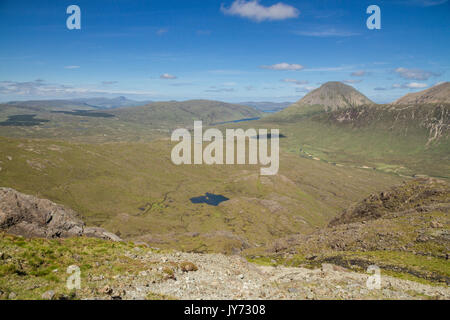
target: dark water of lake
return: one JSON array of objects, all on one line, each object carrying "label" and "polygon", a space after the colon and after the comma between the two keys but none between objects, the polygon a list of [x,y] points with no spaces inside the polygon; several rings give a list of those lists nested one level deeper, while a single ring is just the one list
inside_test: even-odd
[{"label": "dark water of lake", "polygon": [[205,203],[209,205],[216,206],[222,202],[229,200],[229,198],[223,196],[210,193],[205,193],[205,196],[194,197],[190,198],[190,200],[191,202],[196,204],[199,203]]}]

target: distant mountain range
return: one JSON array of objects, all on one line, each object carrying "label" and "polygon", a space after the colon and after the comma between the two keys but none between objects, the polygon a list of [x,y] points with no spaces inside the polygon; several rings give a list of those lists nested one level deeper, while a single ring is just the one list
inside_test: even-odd
[{"label": "distant mountain range", "polygon": [[123,107],[108,111],[121,120],[140,124],[160,126],[162,124],[174,125],[175,124],[189,124],[193,125],[193,120],[201,120],[206,124],[229,121],[248,118],[256,118],[261,117],[263,113],[249,106],[234,104],[211,100],[189,100],[185,101],[179,101],[153,102],[147,105],[128,108]]},{"label": "distant mountain range", "polygon": [[332,162],[344,161],[353,165],[357,164],[369,168],[406,175],[424,174],[448,178],[450,170],[449,162],[450,134],[450,83],[446,82],[416,93],[408,94],[390,104],[375,104],[355,89],[344,84],[333,82],[323,85],[286,109],[262,119],[266,126],[271,125],[283,128],[291,150],[307,150],[304,155]]},{"label": "distant mountain range", "polygon": [[75,110],[73,109],[81,110],[108,109],[144,105],[153,102],[148,100],[144,101],[135,101],[122,96],[114,98],[107,98],[103,97],[93,98],[61,99],[45,100],[12,101],[5,104],[19,106],[34,108],[38,108],[39,110],[58,111]]}]

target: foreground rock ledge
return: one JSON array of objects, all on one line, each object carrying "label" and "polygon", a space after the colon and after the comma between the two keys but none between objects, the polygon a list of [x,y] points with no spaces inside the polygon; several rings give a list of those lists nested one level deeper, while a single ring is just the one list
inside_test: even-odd
[{"label": "foreground rock ledge", "polygon": [[46,199],[42,199],[21,193],[13,189],[9,188],[0,187],[0,231],[4,231],[11,234],[27,237],[56,238],[61,238],[85,236],[99,238],[114,241],[122,241],[118,236],[101,228],[95,227],[86,227],[84,223],[76,212],[63,206]]}]

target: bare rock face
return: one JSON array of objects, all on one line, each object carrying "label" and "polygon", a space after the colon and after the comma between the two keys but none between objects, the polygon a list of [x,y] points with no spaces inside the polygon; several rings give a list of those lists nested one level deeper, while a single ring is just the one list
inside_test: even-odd
[{"label": "bare rock face", "polygon": [[374,220],[390,215],[398,216],[418,212],[427,212],[439,209],[447,211],[450,206],[450,185],[445,181],[432,178],[419,178],[402,183],[402,185],[396,186],[387,191],[382,192],[378,194],[373,194],[363,200],[349,207],[341,216],[337,217],[330,222],[329,226]]},{"label": "bare rock face", "polygon": [[85,227],[84,230],[83,235],[88,237],[92,237],[99,238],[106,240],[118,241],[122,241],[121,238],[114,234],[115,233],[107,232],[105,229],[97,227]]},{"label": "bare rock face", "polygon": [[331,111],[364,105],[371,105],[373,102],[354,88],[341,82],[327,82],[320,87],[310,92],[293,105],[301,106],[308,105],[322,105],[326,111]]},{"label": "bare rock face", "polygon": [[11,188],[0,188],[0,230],[12,234],[28,237],[55,238],[62,238],[83,236],[94,237],[115,241],[122,241],[119,237],[101,228],[89,227],[85,227],[84,222],[80,219],[75,211],[69,209],[45,199],[40,199],[30,195],[23,194]]},{"label": "bare rock face", "polygon": [[413,105],[415,104],[438,103],[450,103],[450,82],[445,82],[436,85],[428,89],[421,91],[407,94],[394,102],[393,104]]}]

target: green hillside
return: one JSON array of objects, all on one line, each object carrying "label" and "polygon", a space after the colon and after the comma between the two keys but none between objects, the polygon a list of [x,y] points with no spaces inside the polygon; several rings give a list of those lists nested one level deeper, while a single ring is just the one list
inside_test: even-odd
[{"label": "green hillside", "polygon": [[156,127],[180,125],[185,125],[192,126],[194,120],[201,120],[206,124],[210,124],[247,118],[261,117],[263,113],[251,107],[240,105],[226,103],[218,101],[204,100],[191,100],[179,102],[174,101],[164,102],[156,102],[143,106],[131,108],[122,108],[110,111],[122,121],[143,124],[149,126]]},{"label": "green hillside", "polygon": [[[280,128],[286,138],[281,140],[281,144],[284,149],[311,159],[318,159],[340,165],[373,169],[409,176],[418,175],[427,175],[446,178],[450,178],[450,143],[449,139],[450,107],[449,103],[419,104],[401,104],[380,105],[372,104],[353,106],[349,105],[332,111],[317,104],[312,105],[296,104],[278,113],[251,124],[259,127]],[[414,101],[444,99],[448,93],[448,85],[445,84],[414,94]],[[346,88],[338,93],[345,95],[349,93]],[[340,102],[340,97],[335,102]]]},{"label": "green hillside", "polygon": [[251,107],[208,100],[192,100],[179,102],[156,102],[144,106],[140,106],[102,110],[94,109],[86,110],[76,107],[67,109],[64,105],[59,109],[52,104],[46,107],[40,103],[35,105],[32,101],[29,106],[10,104],[0,104],[0,122],[7,122],[10,117],[21,116],[33,116],[46,121],[38,125],[31,126],[27,125],[6,126],[0,125],[0,136],[27,138],[60,139],[87,142],[136,141],[146,141],[169,136],[172,130],[181,127],[192,127],[195,120],[202,120],[205,125],[248,118],[257,118],[263,116],[263,113]]},{"label": "green hillside", "polygon": [[[119,143],[87,144],[46,140],[0,138],[0,185],[66,205],[81,214],[88,225],[102,226],[126,239],[139,239],[158,247],[174,247],[185,250],[230,252],[250,246],[263,245],[274,239],[285,235],[311,231],[317,226],[323,226],[351,203],[360,199],[373,191],[393,184],[398,181],[397,177],[368,170],[340,167],[282,152],[279,173],[275,176],[259,176],[259,166],[239,165],[228,166],[188,165],[174,166],[169,158],[173,144],[167,140],[159,140],[147,143]],[[230,199],[217,206],[191,203],[190,198],[203,195],[207,192],[222,195]]]}]

